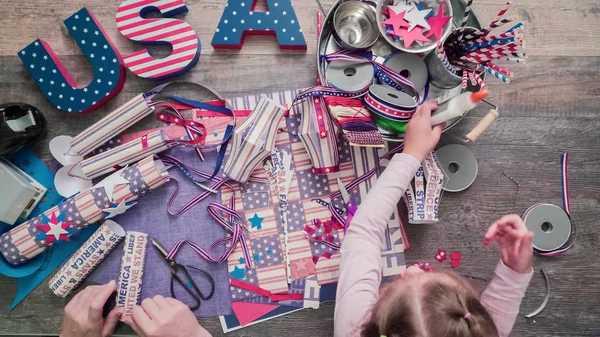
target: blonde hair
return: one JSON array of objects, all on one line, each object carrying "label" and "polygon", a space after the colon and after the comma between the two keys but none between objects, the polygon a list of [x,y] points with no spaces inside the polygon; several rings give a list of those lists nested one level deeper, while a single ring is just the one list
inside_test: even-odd
[{"label": "blonde hair", "polygon": [[395,294],[392,290],[388,289],[375,306],[369,321],[364,324],[361,337],[378,337],[382,336],[395,337],[498,337],[498,332],[492,318],[480,302],[474,289],[468,283],[455,273],[443,271],[439,277],[432,278],[425,282],[415,284]]}]

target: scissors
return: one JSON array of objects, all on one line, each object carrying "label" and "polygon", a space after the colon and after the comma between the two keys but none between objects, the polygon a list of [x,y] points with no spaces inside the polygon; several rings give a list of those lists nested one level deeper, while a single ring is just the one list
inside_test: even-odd
[{"label": "scissors", "polygon": [[346,207],[347,212],[347,216],[344,228],[344,234],[345,234],[350,223],[357,210],[357,205],[351,200],[347,190],[342,182],[338,177],[337,180],[338,186]]},{"label": "scissors", "polygon": [[[171,296],[175,299],[174,282],[176,281],[185,288],[188,293],[195,299],[196,303],[192,306],[188,305],[192,311],[200,307],[201,300],[209,300],[214,295],[215,287],[214,279],[206,270],[188,265],[186,266],[176,263],[174,259],[167,259],[168,254],[166,249],[156,240],[152,238],[152,243],[154,247],[163,258],[165,262],[169,265],[172,274],[170,285]],[[206,277],[210,284],[211,288],[210,294],[205,296],[191,276],[189,269],[202,273]],[[182,270],[185,275],[185,283],[177,274],[179,270]]]}]

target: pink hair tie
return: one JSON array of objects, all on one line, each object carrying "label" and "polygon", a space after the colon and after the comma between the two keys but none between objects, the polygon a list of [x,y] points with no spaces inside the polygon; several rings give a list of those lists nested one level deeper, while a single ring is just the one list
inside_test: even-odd
[{"label": "pink hair tie", "polygon": [[469,319],[471,317],[471,313],[470,312],[466,312],[464,316],[462,317],[465,319]]}]

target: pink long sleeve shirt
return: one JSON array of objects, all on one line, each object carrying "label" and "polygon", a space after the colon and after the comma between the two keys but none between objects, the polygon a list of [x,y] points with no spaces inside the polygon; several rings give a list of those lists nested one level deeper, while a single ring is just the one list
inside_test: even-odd
[{"label": "pink long sleeve shirt", "polygon": [[[401,198],[420,165],[418,159],[406,154],[396,154],[360,206],[349,227],[342,246],[339,282],[337,290],[334,323],[334,336],[339,337],[360,336],[361,327],[369,318],[373,306],[377,301],[381,278],[382,263],[380,247],[388,221]],[[501,337],[508,336],[514,324],[520,305],[533,273],[523,274],[514,271],[500,261],[496,268],[494,276],[487,288],[482,294],[480,299],[494,320]]]}]

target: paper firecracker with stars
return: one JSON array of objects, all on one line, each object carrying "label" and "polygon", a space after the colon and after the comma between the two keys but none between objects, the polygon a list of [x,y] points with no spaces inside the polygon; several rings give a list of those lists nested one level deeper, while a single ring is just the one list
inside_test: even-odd
[{"label": "paper firecracker with stars", "polygon": [[50,103],[60,110],[67,112],[81,113],[92,112],[116,96],[121,90],[125,82],[126,72],[121,56],[103,30],[101,26],[92,13],[84,7],[64,21],[68,31],[90,63],[94,71],[94,77],[90,84],[84,87],[78,87],[66,70],[48,43],[40,39],[36,40],[20,51],[18,55],[38,86]]},{"label": "paper firecracker with stars", "polygon": [[73,223],[64,221],[64,214],[58,211],[58,217],[54,211],[49,219],[45,214],[42,214],[41,218],[41,224],[36,226],[42,232],[34,239],[39,240],[45,240],[47,244],[53,243],[55,241],[64,241],[68,242],[71,235],[77,232],[76,230],[70,228]]},{"label": "paper firecracker with stars", "polygon": [[307,50],[307,45],[297,17],[290,0],[266,0],[268,8],[266,12],[256,12],[254,11],[257,0],[230,0],[225,7],[224,11],[211,43],[214,48],[237,49],[241,49],[246,35],[276,35],[278,43],[281,49],[296,49]]}]

